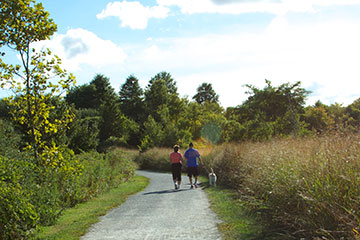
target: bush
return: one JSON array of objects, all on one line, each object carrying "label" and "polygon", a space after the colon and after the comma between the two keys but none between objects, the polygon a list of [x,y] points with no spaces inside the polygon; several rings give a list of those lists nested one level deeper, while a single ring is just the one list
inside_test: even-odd
[{"label": "bush", "polygon": [[22,178],[24,178],[23,174],[24,162],[16,161],[0,156],[0,239],[25,239],[31,234],[31,230],[36,227],[39,217],[35,207],[30,202],[30,197],[28,192],[24,190],[20,184]]},{"label": "bush", "polygon": [[133,160],[135,156],[134,153],[125,151],[119,149],[115,149],[105,154],[101,154],[96,152],[84,153],[74,156],[65,152],[61,156],[67,160],[62,162],[68,164],[58,168],[54,168],[38,167],[30,161],[31,157],[19,153],[17,158],[11,159],[0,155],[0,239],[28,239],[39,225],[50,225],[54,223],[65,208],[72,207],[110,189],[131,178],[135,172],[136,166]]},{"label": "bush", "polygon": [[21,140],[21,134],[17,133],[13,126],[13,124],[9,121],[0,119],[0,155],[5,156],[11,158],[15,157],[19,155],[19,152]]},{"label": "bush", "polygon": [[133,160],[134,156],[130,153],[119,149],[116,149],[104,154],[96,152],[83,153],[77,156],[79,161],[84,167],[82,174],[79,179],[76,191],[76,202],[80,202],[88,200],[100,193],[105,192],[121,183],[130,179],[135,173],[136,166]]}]

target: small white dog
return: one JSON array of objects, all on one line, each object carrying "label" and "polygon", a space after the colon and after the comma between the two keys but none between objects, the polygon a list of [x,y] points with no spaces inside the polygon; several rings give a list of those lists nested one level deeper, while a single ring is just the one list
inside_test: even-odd
[{"label": "small white dog", "polygon": [[211,173],[209,173],[209,182],[210,186],[216,186],[216,182],[217,178],[215,173],[214,172],[212,168],[211,169]]}]

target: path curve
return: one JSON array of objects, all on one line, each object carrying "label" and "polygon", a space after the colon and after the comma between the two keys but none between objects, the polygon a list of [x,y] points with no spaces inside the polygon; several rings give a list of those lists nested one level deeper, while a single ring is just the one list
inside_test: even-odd
[{"label": "path curve", "polygon": [[146,171],[137,171],[137,174],[150,178],[150,184],[145,190],[132,196],[123,204],[119,207],[114,209],[100,219],[100,222],[92,226],[87,234],[80,239],[85,240],[119,240],[124,239],[128,240],[135,239],[157,240],[164,239],[175,239],[179,240],[194,239],[203,240],[222,239],[216,224],[220,222],[216,216],[209,208],[209,203],[206,194],[201,188],[191,189],[187,178],[183,177],[183,183],[180,190],[175,190],[172,182],[172,178],[170,174],[150,172]]}]

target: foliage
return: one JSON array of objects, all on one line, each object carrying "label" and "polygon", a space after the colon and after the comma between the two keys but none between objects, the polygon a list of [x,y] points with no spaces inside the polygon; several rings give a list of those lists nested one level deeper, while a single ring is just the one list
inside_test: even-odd
[{"label": "foliage", "polygon": [[121,112],[123,113],[131,119],[137,122],[138,122],[142,121],[144,113],[143,91],[139,84],[139,80],[134,76],[132,75],[127,78],[125,83],[121,86],[121,89],[119,93],[119,99]]},{"label": "foliage", "polygon": [[25,239],[31,234],[31,230],[36,226],[39,219],[39,215],[34,205],[30,201],[30,196],[28,192],[24,191],[21,185],[22,178],[25,178],[23,169],[27,164],[23,161],[14,161],[0,155],[0,235],[1,239]]},{"label": "foliage", "polygon": [[[27,238],[31,233],[31,229],[40,224],[52,224],[65,205],[61,198],[69,196],[64,190],[67,184],[59,184],[60,179],[64,181],[76,180],[81,171],[81,165],[72,158],[73,152],[66,150],[66,141],[64,137],[73,116],[70,109],[63,101],[61,95],[69,89],[75,82],[74,76],[61,69],[61,60],[48,50],[37,51],[30,46],[37,41],[48,39],[56,30],[56,26],[41,4],[36,4],[34,0],[6,1],[1,1],[0,36],[0,47],[6,47],[18,53],[22,65],[7,64],[0,58],[0,75],[1,87],[9,87],[15,94],[5,100],[12,119],[7,119],[16,124],[18,130],[22,130],[21,137],[24,142],[20,144],[16,138],[12,138],[15,144],[14,148],[21,152],[1,152],[8,157],[1,156],[1,175],[0,184],[1,202],[1,239]],[[12,131],[10,123],[7,129],[2,127],[5,135]],[[6,53],[1,53],[2,57]]]},{"label": "foliage", "polygon": [[[0,47],[6,45],[14,49],[22,54],[28,52],[30,43],[47,39],[57,30],[57,27],[53,20],[49,18],[49,13],[45,11],[41,3],[35,3],[35,0],[20,0],[16,1],[8,0],[3,0],[1,3],[0,16],[1,14],[0,27]],[[4,64],[1,60],[0,64]]]},{"label": "foliage", "polygon": [[75,116],[74,120],[71,124],[70,129],[68,132],[69,143],[69,147],[74,150],[75,153],[79,153],[85,151],[85,152],[97,149],[99,142],[98,136],[99,134],[99,127],[100,119],[98,111],[94,109],[80,109],[75,111]]},{"label": "foliage", "polygon": [[99,221],[99,217],[104,215],[112,209],[125,202],[129,196],[144,189],[149,183],[149,179],[141,176],[136,176],[127,182],[120,184],[106,193],[102,194],[97,197],[92,199],[87,202],[80,204],[75,208],[65,210],[63,214],[54,225],[46,227],[40,227],[39,232],[35,234],[35,239],[51,240],[52,239],[76,240],[85,234],[89,227]]},{"label": "foliage", "polygon": [[[56,107],[50,106],[50,101],[53,96],[68,90],[75,80],[73,76],[60,68],[61,61],[57,56],[51,57],[50,50],[37,52],[30,48],[30,44],[37,41],[47,39],[56,31],[56,26],[50,18],[48,13],[43,9],[42,5],[30,0],[22,1],[3,1],[1,7],[1,30],[0,47],[5,45],[12,49],[16,50],[20,55],[22,66],[9,64],[0,61],[0,72],[1,86],[9,85],[17,95],[15,98],[13,96],[9,98],[9,103],[11,107],[11,113],[15,121],[26,128],[27,135],[30,136],[26,144],[26,149],[34,153],[34,158],[37,164],[48,165],[55,167],[58,163],[55,154],[58,149],[55,142],[46,139],[47,134],[55,134],[67,125],[72,119],[72,114],[68,109],[58,118],[51,119],[50,112]],[[54,77],[58,77],[58,84],[54,84],[50,79]],[[20,83],[16,77],[20,78]]]},{"label": "foliage", "polygon": [[21,135],[15,129],[11,121],[5,120],[0,120],[0,155],[3,156],[10,158],[14,157],[19,155],[19,151],[21,144]]},{"label": "foliage", "polygon": [[70,104],[74,104],[75,108],[78,109],[84,109],[95,108],[100,107],[96,105],[95,91],[96,93],[95,85],[91,84],[85,84],[83,85],[77,86],[70,89],[69,93],[66,96],[66,101]]},{"label": "foliage", "polygon": [[317,132],[321,132],[332,129],[334,125],[334,121],[328,114],[326,110],[323,106],[317,106],[311,107],[311,106],[306,108],[303,117],[308,124],[310,129]]},{"label": "foliage", "polygon": [[197,89],[197,94],[193,96],[193,98],[196,102],[200,104],[204,104],[205,102],[218,103],[219,99],[219,95],[213,90],[212,85],[213,84],[207,83],[202,83]]},{"label": "foliage", "polygon": [[[135,154],[116,149],[106,154],[100,154],[96,152],[85,153],[74,156],[70,154],[63,153],[64,157],[73,159],[70,161],[66,161],[73,164],[67,168],[73,171],[57,171],[50,168],[45,171],[38,172],[39,168],[25,157],[23,158],[11,159],[0,156],[0,239],[26,239],[30,237],[36,228],[40,225],[49,225],[53,224],[65,209],[74,206],[79,203],[86,201],[100,194],[105,192],[121,183],[129,180],[134,174],[136,166],[133,161]],[[76,171],[79,166],[84,166],[81,176]],[[39,176],[41,176],[41,181],[39,182]]]},{"label": "foliage", "polygon": [[273,87],[270,81],[266,80],[266,85],[263,90],[251,85],[246,85],[249,89],[248,94],[250,94],[249,98],[241,105],[234,109],[231,109],[228,113],[228,119],[235,120],[244,125],[246,129],[245,139],[256,140],[260,140],[267,139],[273,136],[279,136],[293,134],[294,136],[304,133],[305,123],[300,121],[300,117],[304,110],[304,106],[306,97],[310,92],[300,87],[300,82],[293,84],[288,83],[280,85],[279,87]]},{"label": "foliage", "polygon": [[[113,145],[123,146],[128,144],[128,141],[135,144],[139,142],[138,137],[139,127],[137,123],[121,112],[121,103],[118,102],[118,97],[110,84],[110,79],[98,73],[91,82],[71,89],[65,100],[70,104],[73,104],[78,111],[90,111],[97,112],[97,115],[90,119],[85,116],[79,116],[77,120],[80,125],[74,125],[75,128],[77,127],[84,128],[92,138],[91,144],[89,146],[81,140],[84,135],[81,129],[76,129],[74,131],[77,137],[76,137],[83,147],[79,147],[79,145],[73,144],[71,145],[74,150],[79,151],[79,148],[84,150],[92,148],[95,146],[101,152],[106,151],[107,148]],[[93,130],[93,133],[88,132]]]}]

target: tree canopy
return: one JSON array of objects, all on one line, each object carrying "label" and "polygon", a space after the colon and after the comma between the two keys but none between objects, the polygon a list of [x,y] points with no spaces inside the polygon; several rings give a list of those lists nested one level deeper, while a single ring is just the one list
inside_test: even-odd
[{"label": "tree canopy", "polygon": [[208,83],[202,83],[197,89],[197,94],[193,96],[193,98],[196,102],[200,104],[204,104],[206,102],[213,102],[218,103],[219,99],[219,95],[215,92],[212,86],[212,84]]}]

